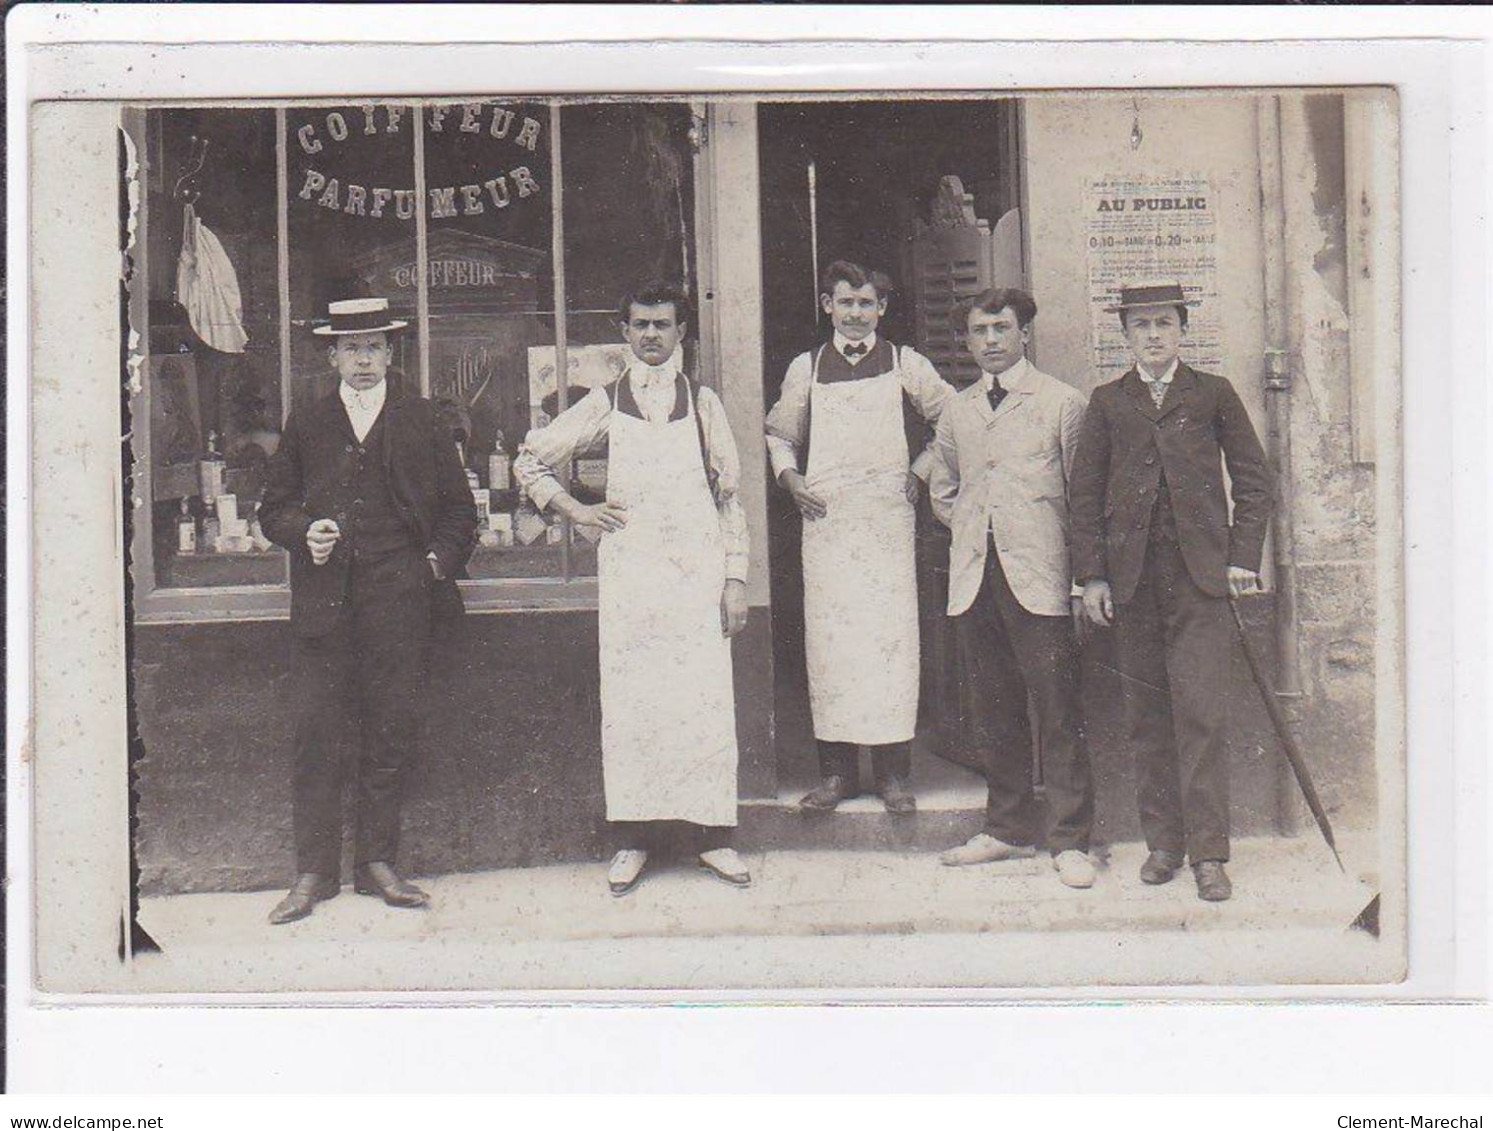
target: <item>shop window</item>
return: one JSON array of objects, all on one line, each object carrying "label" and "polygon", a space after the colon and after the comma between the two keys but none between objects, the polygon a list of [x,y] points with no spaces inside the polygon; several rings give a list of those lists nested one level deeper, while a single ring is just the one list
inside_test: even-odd
[{"label": "shop window", "polygon": [[[463,583],[470,606],[583,605],[594,599],[595,544],[568,524],[539,515],[516,487],[511,464],[523,435],[626,366],[615,303],[629,287],[658,277],[693,283],[695,207],[691,110],[684,104],[489,102],[295,105],[277,109],[151,109],[126,113],[126,124],[144,155],[147,296],[135,295],[131,316],[149,326],[150,351],[137,411],[149,412],[151,428],[137,451],[137,484],[150,483],[151,520],[135,541],[137,614],[146,620],[278,614],[288,607],[286,554],[264,542],[255,519],[266,467],[287,412],[336,390],[324,339],[311,333],[332,298],[385,296],[409,328],[395,336],[392,376],[435,400],[451,429],[481,514],[480,540]],[[198,234],[198,290],[183,295],[178,271],[190,196],[196,221],[218,239],[208,256]],[[583,453],[561,473],[578,496],[593,502],[605,490],[605,450]],[[240,329],[193,324],[193,309],[235,309],[229,279],[236,279]],[[554,380],[561,354],[570,379]]]},{"label": "shop window", "polygon": [[[678,104],[646,106],[608,103],[566,106],[561,113],[565,177],[563,209],[566,277],[568,400],[572,403],[596,385],[615,380],[632,356],[621,336],[618,299],[632,285],[654,279],[682,280],[692,292],[694,191],[689,133],[692,121],[688,106]],[[579,454],[571,471],[570,490],[585,503],[604,498],[607,458],[604,441],[598,450]],[[553,348],[542,347],[534,352],[540,385],[530,391],[539,419],[549,417],[556,402]],[[571,568],[576,575],[596,574],[596,550],[586,531],[579,531]],[[697,332],[692,324],[683,345],[691,372]]]},{"label": "shop window", "polygon": [[285,583],[285,556],[259,536],[253,513],[262,489],[265,466],[278,441],[283,406],[277,225],[275,114],[272,110],[185,109],[152,111],[146,116],[144,277],[148,284],[148,345],[144,379],[149,390],[149,425],[135,434],[148,436],[149,464],[141,478],[149,483],[154,583],[160,587],[186,588]]}]

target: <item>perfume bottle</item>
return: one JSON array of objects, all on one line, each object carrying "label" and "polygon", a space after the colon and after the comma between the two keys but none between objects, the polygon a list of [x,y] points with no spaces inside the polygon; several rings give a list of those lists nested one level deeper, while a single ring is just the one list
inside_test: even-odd
[{"label": "perfume bottle", "polygon": [[207,452],[199,463],[199,475],[200,493],[205,507],[211,509],[218,496],[223,493],[225,463],[219,450],[219,436],[214,430],[209,433]]},{"label": "perfume bottle", "polygon": [[494,450],[489,458],[489,488],[495,491],[508,491],[511,487],[511,465],[510,458],[504,447],[504,436],[501,430],[496,433]]},{"label": "perfume bottle", "polygon": [[188,498],[181,498],[180,503],[180,511],[177,522],[177,551],[179,555],[188,556],[197,554],[197,533],[195,520],[191,513],[190,504]]}]

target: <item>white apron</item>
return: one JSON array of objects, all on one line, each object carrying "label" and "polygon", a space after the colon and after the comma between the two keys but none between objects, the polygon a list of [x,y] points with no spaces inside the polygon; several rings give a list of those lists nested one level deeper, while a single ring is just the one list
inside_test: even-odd
[{"label": "white apron", "polygon": [[599,545],[599,634],[603,767],[607,819],[617,821],[679,819],[704,825],[733,826],[737,823],[737,753],[730,643],[722,634],[720,606],[725,577],[725,557],[718,513],[704,474],[693,398],[684,419],[654,424],[615,409],[610,418],[607,500],[628,506],[626,528],[604,534]]},{"label": "white apron", "polygon": [[818,357],[816,353],[811,386],[811,430],[806,484],[826,502],[827,516],[803,522],[803,562],[808,680],[815,735],[818,739],[875,745],[912,740],[916,724],[919,676],[919,641],[915,563],[915,510],[904,494],[909,461],[902,411],[902,381],[899,350],[892,371],[878,377],[823,384],[817,380]]}]

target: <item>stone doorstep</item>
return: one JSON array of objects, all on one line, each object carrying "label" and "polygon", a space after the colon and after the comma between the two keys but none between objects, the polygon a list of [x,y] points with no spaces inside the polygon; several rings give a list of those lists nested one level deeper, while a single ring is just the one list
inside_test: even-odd
[{"label": "stone doorstep", "polygon": [[888,815],[880,797],[872,791],[841,803],[832,813],[805,813],[797,804],[813,784],[780,792],[777,797],[741,800],[737,844],[746,851],[757,845],[785,846],[795,850],[890,851],[938,851],[962,842],[983,826],[986,803],[984,783],[976,785],[955,785],[915,790],[919,810],[915,814]]},{"label": "stone doorstep", "polygon": [[743,852],[767,844],[780,849],[803,850],[934,852],[959,844],[982,828],[986,806],[986,784],[982,775],[933,755],[922,737],[913,746],[911,784],[919,805],[916,814],[889,815],[872,783],[872,762],[864,750],[860,757],[861,796],[843,802],[831,813],[807,813],[799,809],[798,801],[818,783],[816,768],[802,760],[774,797],[740,799],[737,845]]},{"label": "stone doorstep", "polygon": [[1371,872],[1342,876],[1319,841],[1300,838],[1238,841],[1230,870],[1236,898],[1220,905],[1200,902],[1187,870],[1162,888],[1142,885],[1136,874],[1145,849],[1136,843],[1111,846],[1094,888],[1076,892],[1059,884],[1047,856],[959,869],[944,866],[928,853],[778,851],[743,854],[754,875],[750,888],[734,889],[702,871],[693,861],[651,863],[642,883],[626,897],[612,897],[606,888],[604,864],[569,864],[420,879],[433,898],[430,909],[414,912],[391,909],[346,887],[305,921],[275,928],[264,919],[280,892],[183,895],[142,900],[140,923],[164,948],[250,945],[271,951],[286,943],[350,947],[364,942],[533,943],[615,939],[957,934],[1039,932],[1259,931],[1321,929],[1345,931],[1376,892]]}]

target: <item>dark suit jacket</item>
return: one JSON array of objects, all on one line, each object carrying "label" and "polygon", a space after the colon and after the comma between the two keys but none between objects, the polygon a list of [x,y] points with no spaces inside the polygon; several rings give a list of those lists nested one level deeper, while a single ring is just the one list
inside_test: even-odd
[{"label": "dark suit jacket", "polygon": [[[1259,570],[1273,494],[1273,480],[1259,441],[1241,400],[1227,379],[1180,364],[1160,410],[1135,369],[1093,391],[1080,436],[1069,488],[1073,564],[1076,581],[1108,580],[1115,600],[1122,603],[1132,598],[1142,570],[1154,506],[1163,469],[1176,521],[1181,552],[1195,584],[1210,596],[1227,597],[1227,566]],[[1232,485],[1233,521],[1231,526],[1220,457],[1226,462]]]},{"label": "dark suit jacket", "polygon": [[[289,551],[291,564],[291,625],[297,636],[323,635],[335,625],[345,593],[349,557],[341,543],[323,566],[314,565],[304,537],[313,521],[333,516],[348,487],[349,455],[357,441],[337,391],[304,409],[291,412],[269,470],[259,516],[264,535]],[[409,531],[411,546],[422,554],[435,553],[444,579],[435,586],[435,612],[461,610],[461,600],[455,584],[475,546],[476,508],[450,432],[440,425],[431,401],[404,392],[403,383],[391,375],[383,413],[385,470],[397,512]]]}]

